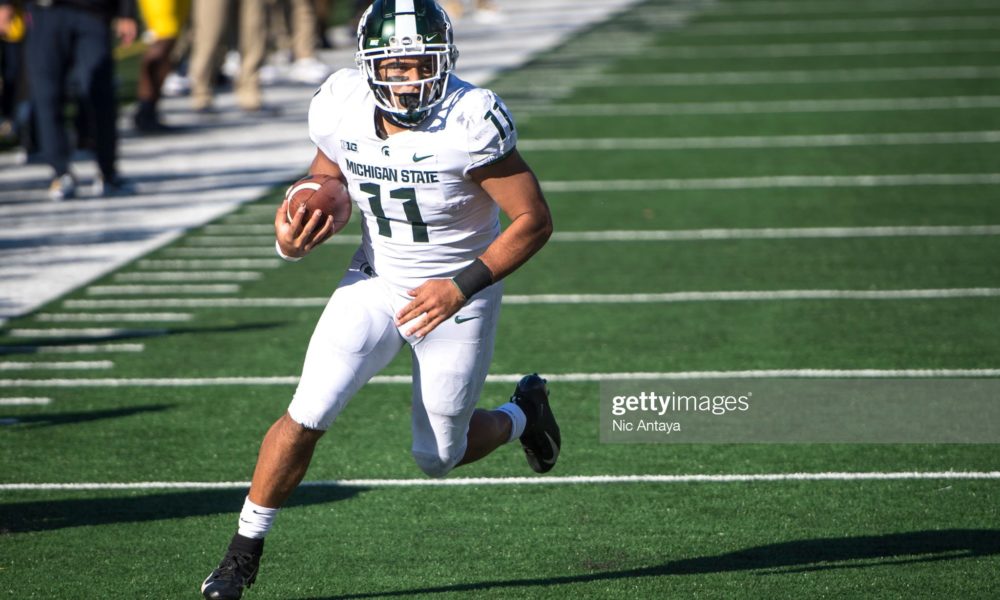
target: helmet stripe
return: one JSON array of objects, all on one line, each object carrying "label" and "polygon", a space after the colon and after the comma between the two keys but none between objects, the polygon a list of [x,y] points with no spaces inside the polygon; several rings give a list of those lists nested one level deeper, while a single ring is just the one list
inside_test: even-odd
[{"label": "helmet stripe", "polygon": [[414,39],[418,32],[414,4],[413,0],[397,0],[395,10],[395,35],[400,38],[408,36]]}]

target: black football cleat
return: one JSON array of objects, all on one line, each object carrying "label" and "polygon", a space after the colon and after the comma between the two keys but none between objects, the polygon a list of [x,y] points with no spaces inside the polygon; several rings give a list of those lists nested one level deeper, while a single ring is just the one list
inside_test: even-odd
[{"label": "black football cleat", "polygon": [[545,380],[536,373],[523,377],[518,384],[511,399],[526,415],[526,425],[520,440],[529,465],[536,473],[546,473],[554,467],[560,452],[561,442],[560,430],[550,407],[548,399],[549,395]]},{"label": "black football cleat", "polygon": [[202,595],[209,600],[239,600],[242,596],[243,590],[250,587],[255,581],[260,562],[262,546],[257,552],[251,552],[236,550],[230,547],[218,567],[206,578],[201,587]]}]

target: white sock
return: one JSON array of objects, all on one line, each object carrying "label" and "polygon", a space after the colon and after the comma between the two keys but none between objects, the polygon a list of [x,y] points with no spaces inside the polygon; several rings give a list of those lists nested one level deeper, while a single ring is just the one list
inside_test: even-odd
[{"label": "white sock", "polygon": [[526,417],[523,411],[513,402],[509,402],[495,409],[507,414],[510,418],[512,423],[511,430],[511,436],[507,441],[508,443],[518,438],[523,434],[526,424]]},{"label": "white sock", "polygon": [[250,501],[249,497],[247,497],[240,515],[238,529],[238,533],[245,537],[255,539],[263,539],[271,527],[275,517],[279,509],[262,507]]}]

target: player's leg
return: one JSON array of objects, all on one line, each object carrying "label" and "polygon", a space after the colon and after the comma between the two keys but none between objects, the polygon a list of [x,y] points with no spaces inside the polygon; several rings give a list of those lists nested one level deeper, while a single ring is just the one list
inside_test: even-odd
[{"label": "player's leg", "polygon": [[173,67],[171,57],[172,52],[190,8],[190,0],[139,0],[139,6],[141,14],[148,28],[147,34],[153,37],[142,56],[137,87],[137,109],[133,117],[136,130],[143,133],[158,133],[169,132],[172,128],[163,124],[160,120],[158,106],[161,96],[161,89],[164,81]]},{"label": "player's leg", "polygon": [[452,319],[440,325],[423,340],[414,345],[413,455],[423,470],[431,476],[442,477],[454,467],[481,459],[508,442],[519,439],[530,467],[539,474],[554,468],[561,447],[561,434],[549,404],[547,382],[536,374],[526,376],[519,381],[509,402],[493,410],[474,409],[482,390],[491,359],[502,288],[494,286],[478,294]]},{"label": "player's leg", "polygon": [[286,412],[269,429],[261,445],[248,498],[255,504],[262,507],[276,508],[282,506],[304,477],[312,457],[315,446],[326,430],[308,428],[297,422]]},{"label": "player's leg", "polygon": [[[419,466],[431,477],[443,477],[455,466],[478,460],[516,437],[518,419],[508,411],[476,409],[492,357],[502,287],[498,285],[479,293],[452,319],[440,325],[424,339],[414,344],[413,439],[412,453]],[[520,422],[523,429],[524,418],[522,414]]]},{"label": "player's leg", "polygon": [[236,85],[237,102],[242,110],[252,112],[260,110],[262,106],[260,83],[260,69],[263,65],[266,53],[267,29],[266,11],[263,2],[244,2],[239,2],[239,43],[241,59]]},{"label": "player's leg", "polygon": [[63,6],[41,7],[31,3],[26,6],[33,27],[25,39],[25,69],[32,79],[28,87],[40,157],[53,168],[53,177],[50,198],[56,200],[68,199],[74,196],[76,191],[75,180],[70,172],[70,150],[64,122],[63,105],[65,91],[66,67],[72,54],[72,31],[67,22],[72,13]]},{"label": "player's leg", "polygon": [[211,110],[214,93],[214,81],[216,72],[222,53],[221,47],[229,20],[227,16],[231,0],[217,0],[213,2],[198,1],[193,3],[191,17],[191,46],[188,73],[191,83],[191,99],[194,110],[201,112]]},{"label": "player's leg", "polygon": [[395,328],[392,312],[385,301],[381,283],[358,270],[351,270],[344,279],[319,320],[309,346],[298,388],[287,412],[272,425],[262,443],[250,490],[239,519],[239,527],[221,563],[203,583],[202,592],[209,599],[239,598],[244,587],[249,587],[255,580],[264,539],[278,511],[306,473],[316,443],[357,390],[389,362],[403,345]]},{"label": "player's leg", "polygon": [[467,435],[467,446],[464,454],[457,466],[463,465],[479,460],[513,439],[514,424],[512,416],[506,412],[498,410],[477,409],[472,414]]},{"label": "player's leg", "polygon": [[107,185],[97,187],[103,192],[116,185],[117,175],[117,107],[114,84],[114,63],[108,25],[101,16],[81,10],[76,13],[74,63],[70,76],[81,102],[81,113],[87,117],[87,125],[95,140],[95,154],[102,182]]}]

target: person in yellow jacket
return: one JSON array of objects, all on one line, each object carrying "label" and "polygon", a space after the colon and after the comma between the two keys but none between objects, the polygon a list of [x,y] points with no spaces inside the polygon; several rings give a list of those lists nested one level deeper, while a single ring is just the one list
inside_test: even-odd
[{"label": "person in yellow jacket", "polygon": [[173,129],[162,123],[157,107],[161,96],[161,87],[172,68],[171,53],[183,28],[187,21],[191,6],[191,0],[139,0],[140,13],[146,26],[147,48],[142,57],[137,90],[138,105],[134,117],[134,124],[137,131],[146,134],[168,133]]}]

